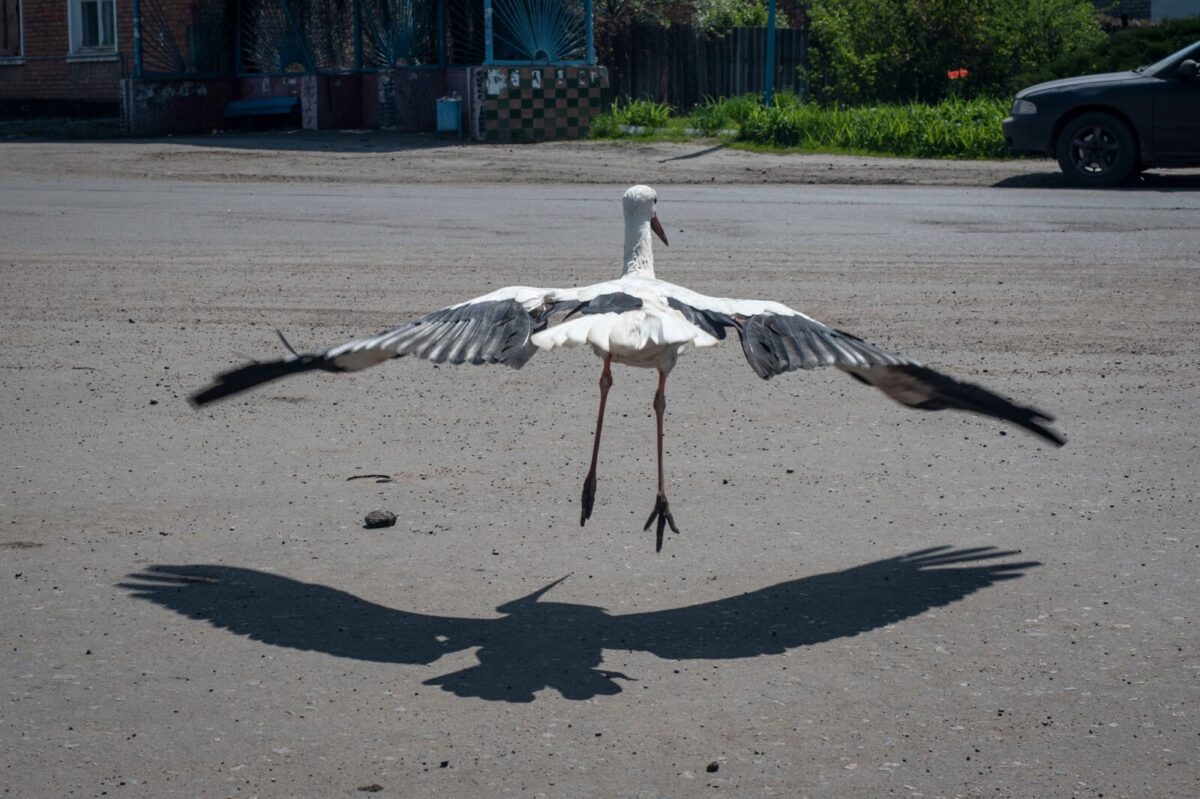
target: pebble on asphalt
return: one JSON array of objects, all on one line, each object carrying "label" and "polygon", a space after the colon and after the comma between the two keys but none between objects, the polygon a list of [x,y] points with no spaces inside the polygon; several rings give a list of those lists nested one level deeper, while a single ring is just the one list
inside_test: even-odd
[{"label": "pebble on asphalt", "polygon": [[396,515],[390,511],[378,510],[374,510],[366,515],[365,520],[365,528],[378,528],[389,527],[395,524],[397,519]]}]

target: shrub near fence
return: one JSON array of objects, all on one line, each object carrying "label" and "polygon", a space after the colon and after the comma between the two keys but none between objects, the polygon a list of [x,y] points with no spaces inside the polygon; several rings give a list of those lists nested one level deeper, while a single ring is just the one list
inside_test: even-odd
[{"label": "shrub near fence", "polygon": [[823,149],[933,158],[997,158],[1008,154],[1000,123],[1009,107],[1007,99],[986,99],[964,100],[950,99],[934,105],[917,103],[863,107],[823,107],[796,102],[780,103],[770,108],[754,107],[741,124],[738,138],[742,141],[779,148]]},{"label": "shrub near fence", "polygon": [[[606,59],[614,95],[623,99],[648,99],[664,102],[678,109],[689,109],[711,97],[731,97],[763,90],[767,29],[759,27],[736,27],[721,35],[710,35],[692,26],[675,25],[668,28],[653,26],[633,26],[612,42],[612,54]],[[804,66],[808,36],[808,30],[780,28],[776,32],[775,88],[802,93],[800,67]]]},{"label": "shrub near fence", "polygon": [[933,105],[914,103],[854,107],[824,106],[806,103],[790,92],[780,92],[771,107],[763,107],[759,95],[748,95],[703,103],[686,116],[671,116],[669,107],[642,99],[613,104],[610,112],[595,117],[589,133],[595,138],[621,138],[631,135],[653,139],[682,139],[692,131],[727,137],[727,131],[734,130],[737,141],[753,148],[810,150],[937,158],[994,158],[1008,155],[1000,123],[1009,109],[1009,99],[946,100]]}]

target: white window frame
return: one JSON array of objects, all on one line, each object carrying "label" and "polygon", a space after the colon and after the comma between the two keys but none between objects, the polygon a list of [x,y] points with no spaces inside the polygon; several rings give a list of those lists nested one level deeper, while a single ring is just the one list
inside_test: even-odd
[{"label": "white window frame", "polygon": [[24,34],[23,15],[25,0],[17,0],[18,50],[16,54],[10,55],[0,55],[0,65],[17,65],[25,63],[24,52]]},{"label": "white window frame", "polygon": [[[119,42],[119,32],[117,8],[117,0],[111,0],[112,4],[113,44],[109,46],[82,46],[83,31],[82,8],[84,0],[67,0],[68,9],[69,53],[71,60],[111,60],[117,57]],[[103,0],[88,0],[98,2],[103,2]]]}]

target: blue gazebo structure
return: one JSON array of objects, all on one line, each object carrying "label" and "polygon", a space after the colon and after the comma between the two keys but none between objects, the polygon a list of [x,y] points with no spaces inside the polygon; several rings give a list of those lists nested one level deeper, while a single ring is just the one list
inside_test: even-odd
[{"label": "blue gazebo structure", "polygon": [[[517,94],[524,111],[549,112],[549,126],[539,121],[516,139],[580,134],[580,122],[562,125],[555,115],[576,117],[580,99],[585,105],[607,87],[607,72],[595,64],[592,0],[194,0],[183,14],[178,0],[132,0],[134,43],[132,78],[124,82],[122,97],[130,132],[166,132],[163,126],[179,129],[208,129],[218,103],[225,125],[230,118],[298,114],[305,127],[394,127],[405,130],[433,130],[435,99],[447,93],[463,97],[466,128],[478,138],[505,140],[506,97]],[[512,119],[543,118],[544,114],[518,115]]]}]

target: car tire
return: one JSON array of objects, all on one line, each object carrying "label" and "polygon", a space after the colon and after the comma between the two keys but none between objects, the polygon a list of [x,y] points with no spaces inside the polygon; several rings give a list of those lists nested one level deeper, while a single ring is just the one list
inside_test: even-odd
[{"label": "car tire", "polygon": [[1068,182],[1073,185],[1084,187],[1111,187],[1122,183],[1134,173],[1138,165],[1137,141],[1127,125],[1115,116],[1101,112],[1089,112],[1070,120],[1063,127],[1057,139],[1056,152],[1058,162]]}]

